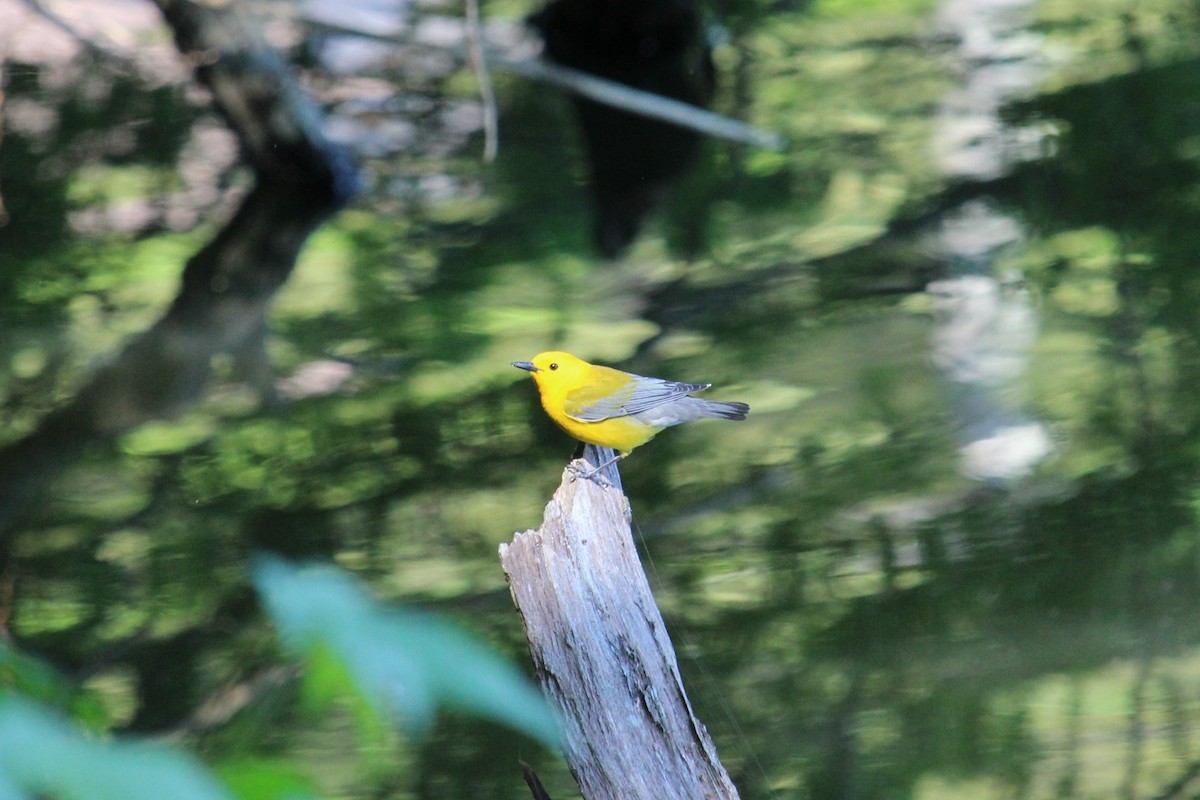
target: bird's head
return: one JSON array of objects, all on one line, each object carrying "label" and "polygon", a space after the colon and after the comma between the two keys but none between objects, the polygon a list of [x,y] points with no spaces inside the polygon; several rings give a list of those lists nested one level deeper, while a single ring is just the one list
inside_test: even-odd
[{"label": "bird's head", "polygon": [[538,386],[579,386],[585,383],[590,364],[568,353],[560,351],[549,351],[538,354],[529,362],[513,362],[513,366],[530,372]]}]

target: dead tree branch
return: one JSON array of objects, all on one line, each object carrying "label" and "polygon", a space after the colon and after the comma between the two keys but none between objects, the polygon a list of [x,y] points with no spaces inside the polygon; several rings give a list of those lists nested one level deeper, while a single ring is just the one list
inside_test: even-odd
[{"label": "dead tree branch", "polygon": [[[608,482],[580,479],[569,469],[546,509],[542,528],[521,533],[500,548],[501,561],[523,623],[542,688],[561,711],[566,757],[586,800],[625,800],[648,797],[657,800],[737,799],[737,793],[703,724],[695,717],[682,682],[673,648],[637,555],[630,529],[630,506],[620,487],[614,466],[607,469]],[[589,447],[581,466],[602,462],[610,451]]]}]

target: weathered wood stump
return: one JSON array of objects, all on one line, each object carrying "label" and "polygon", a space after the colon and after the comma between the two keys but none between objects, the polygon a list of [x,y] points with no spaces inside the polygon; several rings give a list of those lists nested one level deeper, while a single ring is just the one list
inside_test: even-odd
[{"label": "weathered wood stump", "polygon": [[[737,799],[737,793],[706,730],[693,713],[681,679],[674,651],[634,546],[630,527],[631,511],[614,464],[602,473],[603,480],[583,480],[569,469],[546,509],[541,529],[517,533],[511,543],[500,545],[501,561],[522,620],[542,688],[561,713],[566,758],[586,800],[660,800]],[[611,451],[590,447],[576,466],[587,470],[610,457]]]}]

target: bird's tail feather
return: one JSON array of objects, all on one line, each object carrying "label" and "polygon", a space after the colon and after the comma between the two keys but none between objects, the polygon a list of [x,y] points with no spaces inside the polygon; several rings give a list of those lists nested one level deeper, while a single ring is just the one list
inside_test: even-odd
[{"label": "bird's tail feather", "polygon": [[748,404],[737,402],[711,401],[692,396],[687,396],[670,403],[640,412],[633,417],[639,421],[652,427],[663,428],[702,418],[717,418],[735,420],[745,419],[749,409]]},{"label": "bird's tail feather", "polygon": [[734,420],[742,420],[746,419],[750,409],[748,404],[740,402],[734,402],[712,401],[706,400],[704,410],[706,416]]}]

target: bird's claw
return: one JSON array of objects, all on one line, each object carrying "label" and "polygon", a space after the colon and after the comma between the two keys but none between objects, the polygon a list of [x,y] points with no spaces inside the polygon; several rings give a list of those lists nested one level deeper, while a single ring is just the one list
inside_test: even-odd
[{"label": "bird's claw", "polygon": [[590,465],[583,461],[584,466],[580,466],[578,461],[572,461],[568,466],[567,470],[571,476],[572,483],[577,479],[591,480],[598,485],[603,486],[612,486],[611,482],[599,474],[604,467],[593,467],[587,470],[585,467]]}]

